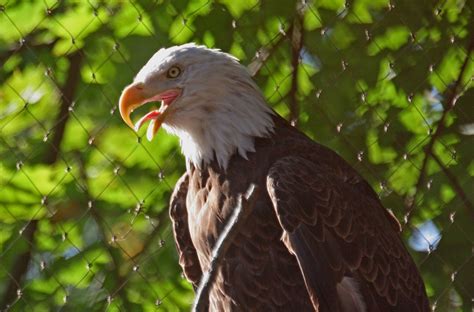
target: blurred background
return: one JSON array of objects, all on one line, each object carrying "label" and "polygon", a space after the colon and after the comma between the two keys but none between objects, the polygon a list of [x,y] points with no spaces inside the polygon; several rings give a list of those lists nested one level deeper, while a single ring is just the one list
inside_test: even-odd
[{"label": "blurred background", "polygon": [[180,273],[168,216],[168,200],[175,182],[185,170],[177,139],[161,131],[152,143],[145,140],[144,130],[136,134],[122,122],[116,107],[121,91],[158,48],[194,41],[232,53],[247,66],[273,108],[315,140],[336,150],[370,182],[387,208],[391,209],[403,225],[402,235],[423,276],[434,311],[473,311],[474,302],[474,55],[474,2],[469,0],[348,0],[294,1],[285,0],[99,1],[0,1],[0,311],[187,311],[193,298],[193,290]]}]

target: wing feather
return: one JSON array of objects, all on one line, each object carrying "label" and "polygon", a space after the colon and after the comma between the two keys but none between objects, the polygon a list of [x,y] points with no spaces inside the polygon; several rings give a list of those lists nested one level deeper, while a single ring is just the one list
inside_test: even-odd
[{"label": "wing feather", "polygon": [[172,221],[173,231],[176,243],[177,250],[179,258],[179,263],[183,270],[185,276],[193,285],[196,290],[202,275],[202,272],[196,250],[191,239],[188,224],[188,216],[186,206],[186,198],[189,180],[188,174],[184,174],[178,181],[171,197],[170,204],[170,216]]},{"label": "wing feather", "polygon": [[299,156],[288,156],[277,161],[270,169],[267,178],[267,189],[279,221],[284,231],[284,241],[286,246],[297,257],[310,297],[316,296],[320,311],[344,311],[343,299],[339,298],[337,288],[345,277],[354,278],[365,301],[364,311],[430,311],[423,283],[416,267],[398,235],[400,225],[390,212],[386,211],[369,185],[354,172],[342,167],[338,168],[311,161]]}]

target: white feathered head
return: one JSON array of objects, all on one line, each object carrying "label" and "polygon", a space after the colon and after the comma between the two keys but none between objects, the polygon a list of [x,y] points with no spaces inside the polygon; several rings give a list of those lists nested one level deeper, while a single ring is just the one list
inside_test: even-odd
[{"label": "white feathered head", "polygon": [[[274,125],[271,116],[273,112],[267,105],[263,96],[244,66],[233,56],[216,49],[211,49],[191,43],[158,50],[136,76],[133,83],[126,87],[122,93],[119,105],[121,116],[126,123],[137,131],[146,121],[150,120],[146,136],[151,141],[161,125],[170,133],[177,135],[180,139],[182,150],[188,162],[200,167],[212,161],[215,157],[221,167],[226,168],[230,157],[237,152],[246,159],[247,152],[254,152],[254,137],[267,137],[272,131]],[[134,124],[129,117],[134,109],[147,103],[161,101],[161,108],[151,111]]]}]

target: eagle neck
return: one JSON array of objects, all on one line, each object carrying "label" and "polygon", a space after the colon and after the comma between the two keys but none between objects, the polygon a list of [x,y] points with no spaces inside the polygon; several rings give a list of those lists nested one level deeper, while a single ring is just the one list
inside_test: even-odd
[{"label": "eagle neck", "polygon": [[166,130],[175,134],[179,137],[182,152],[186,158],[187,168],[192,165],[199,169],[215,160],[221,168],[226,170],[230,159],[235,153],[247,160],[247,153],[255,151],[255,138],[269,138],[274,131],[275,124],[272,117],[274,113],[267,105],[260,92],[253,96],[250,94],[234,94],[218,99],[210,100],[204,103],[193,103],[195,110],[191,118],[182,118],[177,125],[164,124]]}]

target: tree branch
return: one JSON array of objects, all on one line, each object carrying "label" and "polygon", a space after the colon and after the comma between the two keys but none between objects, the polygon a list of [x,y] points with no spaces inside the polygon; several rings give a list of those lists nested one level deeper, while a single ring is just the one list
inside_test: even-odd
[{"label": "tree branch", "polygon": [[405,222],[407,224],[411,218],[412,212],[415,207],[417,196],[422,185],[425,181],[426,169],[429,158],[433,153],[433,148],[436,140],[440,137],[446,126],[445,124],[445,120],[448,114],[454,107],[459,95],[459,88],[460,88],[467,68],[469,63],[471,53],[474,49],[474,35],[472,35],[470,43],[467,50],[465,59],[462,65],[456,81],[452,87],[446,102],[441,116],[437,124],[437,127],[426,146],[424,158],[422,164],[415,188],[415,193],[412,200],[407,208],[407,212]]},{"label": "tree branch", "polygon": [[290,102],[289,107],[290,111],[289,120],[293,126],[297,126],[299,114],[299,106],[297,97],[298,87],[298,74],[299,70],[300,60],[301,51],[303,47],[303,37],[304,33],[303,22],[303,14],[304,12],[302,8],[299,8],[295,17],[292,29],[291,42],[291,64],[292,68],[291,81],[291,87],[289,93]]},{"label": "tree branch", "polygon": [[455,191],[463,202],[468,214],[469,215],[470,214],[474,219],[474,206],[464,191],[461,185],[457,179],[451,171],[444,165],[439,157],[434,153],[432,153],[431,156],[442,170],[443,172],[450,181]]},{"label": "tree branch", "polygon": [[252,211],[258,193],[258,189],[256,185],[252,183],[244,196],[241,195],[238,200],[237,204],[232,215],[224,229],[220,235],[213,249],[209,269],[203,276],[198,287],[192,310],[194,312],[203,312],[208,310],[209,300],[209,295],[210,291],[219,271],[219,267],[223,260],[227,251],[231,245],[241,226]]},{"label": "tree branch", "polygon": [[24,38],[25,42],[20,42],[14,45],[7,50],[0,54],[0,64],[4,64],[10,57],[16,54],[26,52],[24,51],[28,49],[32,50],[32,49],[36,50],[41,49],[50,49],[60,40],[56,38],[54,40],[47,42],[38,43],[34,43],[30,44],[29,42],[35,38],[35,34],[30,34]]},{"label": "tree branch", "polygon": [[23,239],[27,241],[28,246],[26,251],[19,255],[9,273],[10,280],[8,285],[6,291],[3,296],[1,306],[3,312],[3,309],[8,310],[9,305],[13,303],[18,297],[17,291],[21,288],[20,284],[23,277],[27,271],[32,254],[32,247],[35,233],[37,229],[37,220],[31,220],[26,226],[22,232]]},{"label": "tree branch", "polygon": [[69,118],[69,108],[73,101],[72,100],[76,91],[76,89],[80,79],[80,71],[82,60],[82,54],[78,51],[68,56],[69,64],[67,79],[64,86],[61,90],[61,106],[56,118],[54,135],[51,142],[53,148],[45,156],[44,163],[49,164],[55,163],[59,155],[60,145],[64,135],[65,127]]},{"label": "tree branch", "polygon": [[252,77],[256,76],[264,65],[268,58],[272,56],[277,49],[278,49],[285,39],[287,39],[286,35],[288,32],[292,32],[292,26],[291,24],[287,31],[281,31],[279,36],[277,40],[269,47],[261,47],[257,52],[257,56],[253,58],[247,68],[249,72]]}]

